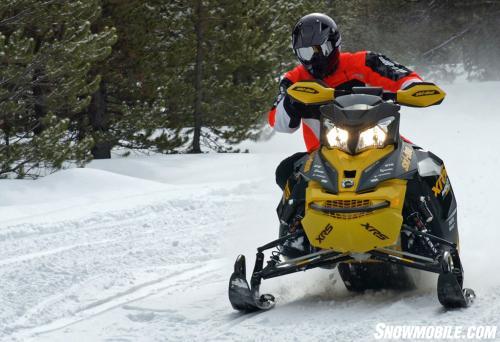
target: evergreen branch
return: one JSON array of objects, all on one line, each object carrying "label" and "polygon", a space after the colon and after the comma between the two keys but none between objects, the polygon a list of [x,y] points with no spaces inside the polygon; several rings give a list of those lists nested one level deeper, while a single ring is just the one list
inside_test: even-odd
[{"label": "evergreen branch", "polygon": [[458,38],[459,38],[471,30],[472,25],[465,29],[453,35],[449,38],[445,40],[445,41],[425,52],[421,54],[422,57],[426,57],[432,54],[436,51],[444,47],[450,43]]},{"label": "evergreen branch", "polygon": [[[30,16],[38,11],[39,10],[35,7],[35,9],[31,8],[27,8],[21,11],[12,17],[6,18],[0,21],[0,26],[4,25],[9,25],[12,23],[17,23],[18,20],[23,17]],[[58,2],[64,3],[64,0],[47,0],[47,1],[37,4],[36,6],[45,6],[60,1]]]}]

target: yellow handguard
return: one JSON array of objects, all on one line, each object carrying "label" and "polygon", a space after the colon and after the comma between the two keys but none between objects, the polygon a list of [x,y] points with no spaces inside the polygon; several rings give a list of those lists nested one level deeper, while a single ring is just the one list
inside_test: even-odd
[{"label": "yellow handguard", "polygon": [[288,95],[297,101],[307,105],[313,105],[325,104],[330,102],[334,100],[334,89],[326,87],[316,81],[303,81],[292,84],[287,90]]},{"label": "yellow handguard", "polygon": [[[418,107],[426,107],[440,104],[447,94],[444,91],[433,83],[417,83],[406,89],[397,91],[397,93],[385,93],[389,96],[385,99],[395,99],[398,104],[407,106]],[[288,95],[297,101],[306,105],[316,105],[325,104],[331,102],[335,99],[335,89],[327,86],[317,81],[303,81],[292,84],[287,90]]]},{"label": "yellow handguard", "polygon": [[426,107],[440,104],[446,96],[445,92],[433,83],[418,83],[403,90],[399,90],[396,95],[396,100],[399,104],[408,106],[419,107]]}]

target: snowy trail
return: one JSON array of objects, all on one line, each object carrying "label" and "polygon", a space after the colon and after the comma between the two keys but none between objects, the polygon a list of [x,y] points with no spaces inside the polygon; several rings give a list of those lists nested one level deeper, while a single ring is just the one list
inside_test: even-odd
[{"label": "snowy trail", "polygon": [[[435,291],[435,277],[423,277],[419,290],[403,293],[384,291],[353,295],[346,291],[337,273],[325,270],[313,270],[263,282],[263,290],[277,295],[278,304],[272,311],[246,315],[233,311],[227,299],[227,283],[236,254],[246,254],[249,270],[253,265],[255,247],[275,238],[277,233],[275,209],[280,194],[273,180],[274,168],[281,158],[303,148],[299,136],[276,136],[269,142],[252,146],[256,154],[144,157],[93,162],[88,169],[67,170],[37,181],[0,181],[0,194],[0,341],[200,341],[267,340],[372,341],[376,323],[399,324],[500,325],[500,275],[492,262],[498,258],[499,227],[495,225],[494,214],[498,211],[496,198],[500,185],[489,178],[500,168],[500,159],[495,150],[500,118],[496,117],[500,103],[487,103],[491,86],[500,91],[500,84],[495,84],[453,86],[448,89],[450,96],[443,106],[421,112],[410,110],[403,112],[402,133],[444,158],[459,202],[459,226],[467,286],[473,287],[479,296],[475,305],[467,310],[445,311],[439,305]],[[479,112],[466,97],[470,93],[484,103]]]},{"label": "snowy trail", "polygon": [[[198,189],[196,193],[183,191],[184,195],[170,192],[156,197],[149,195],[149,203],[141,196],[131,196],[121,201],[135,202],[132,209],[90,215],[87,219],[57,221],[57,213],[66,217],[66,208],[53,211],[48,223],[16,223],[1,228],[0,276],[5,280],[0,284],[2,303],[8,303],[0,308],[1,334],[17,336],[21,339],[32,333],[48,330],[86,319],[111,308],[149,295],[164,288],[181,286],[183,277],[195,278],[203,275],[203,269],[213,267],[217,262],[217,233],[223,229],[225,224],[225,201],[215,199],[219,196],[213,192],[216,187],[212,185],[206,189]],[[184,248],[186,232],[195,226],[199,231],[200,241],[190,241],[189,249]],[[203,201],[203,195],[211,194],[211,201]],[[85,212],[88,208],[81,206],[80,211]]]}]

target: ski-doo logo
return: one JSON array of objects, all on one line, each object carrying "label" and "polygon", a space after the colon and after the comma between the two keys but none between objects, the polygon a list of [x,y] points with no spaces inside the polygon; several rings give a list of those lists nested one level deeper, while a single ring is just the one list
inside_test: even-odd
[{"label": "ski-doo logo", "polygon": [[315,152],[312,152],[309,157],[307,161],[305,163],[304,168],[304,172],[306,173],[310,171],[312,164],[314,160],[315,154]]},{"label": "ski-doo logo", "polygon": [[433,95],[439,95],[440,93],[439,91],[435,90],[426,90],[422,91],[419,91],[412,95],[414,97],[428,96]]},{"label": "ski-doo logo", "polygon": [[328,234],[330,234],[333,229],[333,226],[330,224],[328,224],[321,232],[316,239],[320,245],[324,239],[325,239]]},{"label": "ski-doo logo", "polygon": [[319,92],[319,91],[313,88],[300,86],[297,86],[291,89],[295,91],[302,92],[312,94],[318,94]]},{"label": "ski-doo logo", "polygon": [[376,228],[368,223],[364,224],[361,224],[361,226],[369,232],[373,234],[373,235],[381,240],[385,240],[388,239],[388,236],[387,236],[381,232]]},{"label": "ski-doo logo", "polygon": [[285,186],[284,193],[284,199],[287,200],[290,198],[291,192],[289,183],[288,180]]},{"label": "ski-doo logo", "polygon": [[413,150],[410,146],[406,145],[403,150],[402,153],[402,155],[401,164],[404,171],[407,172],[409,171],[411,165],[411,161],[413,154]]},{"label": "ski-doo logo", "polygon": [[354,180],[350,179],[344,179],[342,182],[342,187],[345,188],[351,188],[353,187],[355,183],[354,184]]}]

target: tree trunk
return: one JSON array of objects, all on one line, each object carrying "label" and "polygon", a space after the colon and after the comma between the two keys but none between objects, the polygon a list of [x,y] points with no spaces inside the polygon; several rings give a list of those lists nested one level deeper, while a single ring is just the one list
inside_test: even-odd
[{"label": "tree trunk", "polygon": [[10,132],[6,129],[2,128],[2,129],[4,132],[4,139],[5,147],[4,147],[6,152],[5,154],[7,157],[7,159],[10,159],[11,154],[10,143]]},{"label": "tree trunk", "polygon": [[40,84],[43,77],[43,72],[41,68],[35,68],[34,71],[32,80],[33,82],[33,88],[32,88],[34,100],[34,112],[37,123],[33,130],[36,135],[39,135],[43,130],[42,119],[47,115],[46,108],[46,100],[43,88]]},{"label": "tree trunk", "polygon": [[202,90],[203,70],[203,62],[204,56],[203,52],[204,26],[203,19],[204,21],[204,10],[202,0],[198,0],[196,4],[195,30],[196,34],[196,50],[195,73],[195,82],[194,86],[195,90],[194,117],[194,129],[191,153],[201,153],[200,141],[201,137],[202,119],[202,98],[203,94]]},{"label": "tree trunk", "polygon": [[[32,77],[32,88],[34,104],[34,112],[36,120],[36,125],[33,129],[33,132],[37,135],[42,134],[43,128],[42,119],[47,115],[46,102],[46,91],[43,85],[44,79],[44,68],[38,64],[34,69]],[[41,44],[41,38],[35,38],[35,44],[34,51],[37,52],[40,50]]]},{"label": "tree trunk", "polygon": [[[89,108],[89,121],[94,131],[101,132],[105,132],[107,129],[107,119],[106,115],[107,111],[107,97],[106,86],[104,81],[102,81],[98,90],[92,95],[92,99]],[[97,141],[91,151],[94,159],[111,159],[111,152],[112,144],[108,142],[104,141]]]}]

